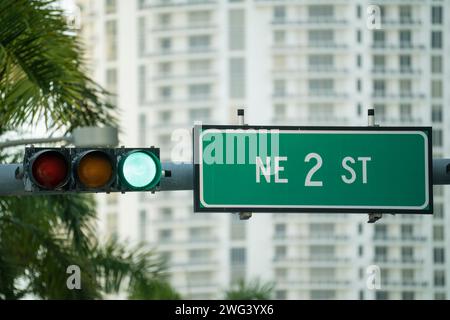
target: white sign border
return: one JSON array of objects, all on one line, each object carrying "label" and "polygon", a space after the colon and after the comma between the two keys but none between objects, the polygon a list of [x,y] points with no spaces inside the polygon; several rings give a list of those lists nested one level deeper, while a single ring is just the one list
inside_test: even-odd
[{"label": "white sign border", "polygon": [[203,146],[202,141],[204,135],[210,132],[219,133],[248,133],[248,130],[240,129],[215,129],[206,129],[200,133],[198,142],[199,150],[199,195],[200,201],[204,208],[221,208],[225,207],[230,208],[278,208],[321,209],[376,209],[387,210],[391,209],[412,210],[422,210],[429,206],[429,173],[427,169],[429,165],[428,152],[428,136],[422,131],[392,131],[376,130],[377,131],[352,130],[278,130],[279,135],[283,133],[299,134],[331,134],[335,133],[346,134],[413,134],[420,134],[424,139],[425,170],[425,201],[423,205],[419,206],[359,206],[325,205],[316,206],[308,205],[255,205],[247,204],[243,205],[217,204],[211,205],[206,203],[203,196]]}]

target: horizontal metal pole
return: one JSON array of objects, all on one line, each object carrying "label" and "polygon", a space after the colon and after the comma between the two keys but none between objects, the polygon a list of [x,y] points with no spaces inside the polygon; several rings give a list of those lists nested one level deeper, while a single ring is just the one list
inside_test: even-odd
[{"label": "horizontal metal pole", "polygon": [[[158,191],[192,190],[193,190],[193,179],[194,177],[192,164],[180,164],[169,162],[162,162],[162,168],[164,172]],[[0,164],[0,195],[33,195],[33,193],[27,192],[25,191],[21,173],[22,169],[22,164]],[[433,185],[450,185],[450,159],[433,159]],[[56,192],[53,194],[62,194],[62,192]],[[52,193],[44,193],[48,195]],[[66,194],[69,192],[63,192]]]}]

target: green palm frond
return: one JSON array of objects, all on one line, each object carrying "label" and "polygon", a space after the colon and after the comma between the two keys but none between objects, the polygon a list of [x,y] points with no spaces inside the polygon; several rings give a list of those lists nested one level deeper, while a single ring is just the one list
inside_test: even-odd
[{"label": "green palm frond", "polygon": [[79,40],[70,31],[61,11],[52,6],[54,1],[24,0],[1,0],[0,5],[0,71],[0,127],[18,127],[27,122],[34,123],[38,120],[42,120],[53,129],[65,126],[70,130],[78,126],[103,123],[112,124],[115,120],[112,114],[112,107],[107,101],[107,92],[97,85],[89,78],[81,67],[83,63],[82,55],[83,51]]}]

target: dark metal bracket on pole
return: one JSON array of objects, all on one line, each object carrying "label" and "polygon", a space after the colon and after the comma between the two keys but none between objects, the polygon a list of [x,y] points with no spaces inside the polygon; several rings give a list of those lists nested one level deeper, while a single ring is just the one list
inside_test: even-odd
[{"label": "dark metal bracket on pole", "polygon": [[[238,122],[240,126],[245,126],[244,111],[244,109],[239,109],[237,110]],[[239,212],[239,216],[240,220],[249,220],[252,216],[252,212]]]},{"label": "dark metal bracket on pole", "polygon": [[[368,110],[368,126],[370,127],[379,126],[375,124],[375,111],[373,108]],[[368,219],[368,223],[374,223],[380,219],[382,218],[382,213],[369,213],[368,215],[369,221]]]}]

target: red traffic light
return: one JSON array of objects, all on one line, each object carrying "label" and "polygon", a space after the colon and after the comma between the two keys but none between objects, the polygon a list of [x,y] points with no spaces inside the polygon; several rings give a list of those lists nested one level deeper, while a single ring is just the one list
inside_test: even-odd
[{"label": "red traffic light", "polygon": [[36,154],[31,168],[32,175],[32,179],[42,188],[49,189],[54,189],[63,186],[67,182],[69,174],[69,167],[68,162],[65,156],[61,153],[57,151],[51,150],[46,151],[42,151]]}]

